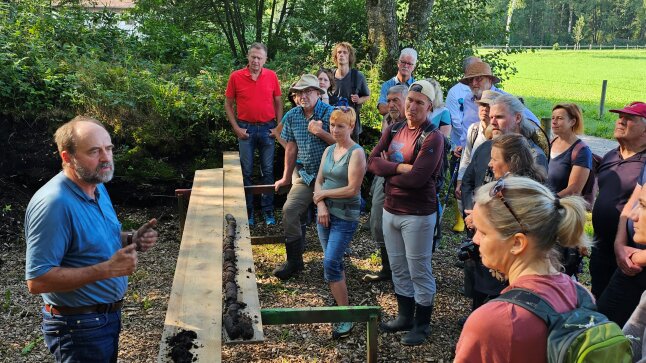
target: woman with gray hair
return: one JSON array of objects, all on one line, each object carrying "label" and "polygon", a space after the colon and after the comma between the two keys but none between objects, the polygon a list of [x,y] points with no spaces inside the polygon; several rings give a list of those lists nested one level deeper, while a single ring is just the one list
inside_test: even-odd
[{"label": "woman with gray hair", "polygon": [[[476,229],[474,243],[478,245],[482,263],[498,276],[509,280],[509,287],[502,292],[515,288],[523,288],[529,290],[543,298],[559,313],[574,310],[577,305],[577,283],[559,271],[558,253],[555,249],[557,243],[565,247],[588,246],[589,242],[584,232],[585,216],[585,201],[580,197],[572,195],[558,200],[549,188],[531,179],[522,177],[507,177],[485,185],[477,190],[473,218]],[[547,362],[547,326],[543,320],[526,309],[508,302],[494,300],[480,307],[467,319],[456,348],[455,362],[489,361],[494,362]]]}]

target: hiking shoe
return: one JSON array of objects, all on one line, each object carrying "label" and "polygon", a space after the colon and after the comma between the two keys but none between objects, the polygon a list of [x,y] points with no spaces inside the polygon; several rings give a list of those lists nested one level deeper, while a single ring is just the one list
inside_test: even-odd
[{"label": "hiking shoe", "polygon": [[343,323],[338,323],[333,325],[333,331],[332,335],[333,339],[338,339],[343,338],[349,336],[353,328],[354,324],[351,322],[341,322]]},{"label": "hiking shoe", "polygon": [[270,213],[265,213],[264,217],[266,225],[269,226],[276,225],[276,221],[274,215]]}]

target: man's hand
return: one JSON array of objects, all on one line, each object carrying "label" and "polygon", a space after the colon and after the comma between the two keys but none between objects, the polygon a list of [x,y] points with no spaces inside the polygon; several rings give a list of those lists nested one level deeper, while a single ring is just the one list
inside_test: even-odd
[{"label": "man's hand", "polygon": [[325,131],[323,129],[323,122],[319,120],[313,120],[309,122],[308,127],[308,131],[317,137],[321,132]]},{"label": "man's hand", "polygon": [[461,199],[462,193],[461,189],[461,185],[462,181],[458,180],[456,183],[455,192],[455,196],[457,199]]},{"label": "man's hand", "polygon": [[234,130],[234,132],[239,139],[245,140],[249,138],[249,136],[246,131],[247,130],[240,127],[235,127]]},{"label": "man's hand", "polygon": [[275,190],[277,193],[282,186],[290,185],[291,183],[291,179],[281,178],[281,179],[275,182]]},{"label": "man's hand", "polygon": [[137,254],[136,250],[137,246],[134,242],[133,244],[129,245],[118,250],[107,262],[108,272],[111,277],[116,277],[127,276],[131,274],[135,271],[137,263]]},{"label": "man's hand", "polygon": [[350,98],[351,100],[354,104],[358,104],[360,98],[358,94],[351,94]]},{"label": "man's hand", "polygon": [[280,138],[280,134],[277,127],[269,130],[270,135],[269,135],[271,138],[278,139]]},{"label": "man's hand", "polygon": [[468,210],[465,209],[464,212],[466,215],[465,219],[464,217],[465,225],[466,225],[468,229],[475,229],[475,227],[473,223],[473,218],[472,214],[473,210],[472,209]]},{"label": "man's hand", "polygon": [[133,237],[133,241],[139,251],[146,251],[155,245],[157,241],[158,236],[158,232],[154,229],[157,224],[157,220],[154,218],[144,224],[134,233]]},{"label": "man's hand", "polygon": [[454,150],[453,149],[453,154],[456,158],[460,158],[461,157],[461,153],[463,149],[463,147],[461,146],[456,146]]},{"label": "man's hand", "polygon": [[624,274],[629,276],[633,276],[642,271],[642,267],[634,263],[630,258],[631,254],[640,250],[632,247],[626,246],[615,246],[615,250],[616,258],[618,266]]}]

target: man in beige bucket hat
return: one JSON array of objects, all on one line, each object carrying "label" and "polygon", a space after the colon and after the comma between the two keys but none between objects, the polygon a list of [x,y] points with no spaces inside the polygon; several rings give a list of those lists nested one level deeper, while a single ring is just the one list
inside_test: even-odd
[{"label": "man in beige bucket hat", "polygon": [[[495,91],[502,94],[510,94],[494,86],[495,83],[501,82],[499,78],[493,74],[489,64],[485,62],[473,62],[466,68],[464,76],[459,82],[466,85],[471,89],[472,97],[465,98],[463,103],[464,111],[464,116],[462,122],[462,131],[458,147],[464,147],[466,142],[467,135],[467,131],[470,125],[479,121],[477,100],[480,100],[484,91],[489,90]],[[530,110],[525,107],[523,113],[526,118],[539,125],[540,121]]]},{"label": "man in beige bucket hat", "polygon": [[314,184],[323,154],[327,146],[335,142],[330,134],[329,122],[330,116],[334,108],[320,100],[319,96],[324,92],[319,86],[318,78],[311,74],[304,74],[295,85],[291,87],[290,92],[296,94],[300,104],[287,112],[282,119],[283,128],[280,137],[286,141],[284,172],[282,178],[275,183],[276,191],[282,186],[292,184],[283,207],[282,224],[284,229],[287,261],[273,271],[274,275],[282,280],[286,280],[299,272],[303,269],[303,251],[305,244],[305,224],[300,222],[305,220],[314,190]]}]

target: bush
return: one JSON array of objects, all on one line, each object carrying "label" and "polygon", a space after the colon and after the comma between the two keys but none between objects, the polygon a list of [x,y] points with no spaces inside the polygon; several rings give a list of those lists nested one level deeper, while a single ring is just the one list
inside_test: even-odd
[{"label": "bush", "polygon": [[552,49],[553,50],[560,50],[560,47],[558,42],[557,42],[553,44]]}]

